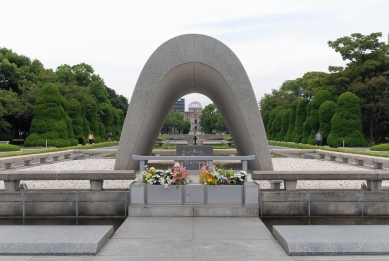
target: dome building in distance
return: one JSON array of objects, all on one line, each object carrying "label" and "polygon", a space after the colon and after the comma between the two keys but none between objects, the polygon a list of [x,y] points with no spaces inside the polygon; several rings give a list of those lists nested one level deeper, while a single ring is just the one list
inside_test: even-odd
[{"label": "dome building in distance", "polygon": [[195,102],[191,102],[188,107],[188,111],[184,113],[184,118],[191,123],[191,132],[193,132],[196,136],[196,134],[200,134],[202,133],[202,129],[200,125],[200,119],[202,112],[203,108],[201,104],[201,103],[194,101]]}]

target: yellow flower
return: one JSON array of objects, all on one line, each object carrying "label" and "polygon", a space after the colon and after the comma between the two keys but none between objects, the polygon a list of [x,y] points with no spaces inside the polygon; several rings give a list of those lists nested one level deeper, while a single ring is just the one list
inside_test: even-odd
[{"label": "yellow flower", "polygon": [[150,170],[151,172],[155,172],[156,169],[153,167],[151,167]]},{"label": "yellow flower", "polygon": [[152,174],[147,174],[146,177],[148,179],[152,177]]}]

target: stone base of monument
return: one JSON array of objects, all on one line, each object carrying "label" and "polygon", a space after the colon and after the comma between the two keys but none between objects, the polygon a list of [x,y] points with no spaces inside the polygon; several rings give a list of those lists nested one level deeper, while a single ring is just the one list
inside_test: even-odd
[{"label": "stone base of monument", "polygon": [[296,256],[313,256],[352,255],[389,255],[389,225],[300,225],[279,225],[273,227],[273,235],[289,255]]},{"label": "stone base of monument", "polygon": [[167,190],[160,185],[146,185],[139,182],[135,182],[130,185],[130,199],[129,216],[230,216],[259,216],[259,185],[255,182],[247,182],[243,185],[207,185],[196,183],[192,183],[182,186],[171,186]]},{"label": "stone base of monument", "polygon": [[96,255],[113,233],[113,226],[109,226],[105,225],[97,226],[90,225],[86,226],[26,226],[0,226],[0,256],[3,255]]}]

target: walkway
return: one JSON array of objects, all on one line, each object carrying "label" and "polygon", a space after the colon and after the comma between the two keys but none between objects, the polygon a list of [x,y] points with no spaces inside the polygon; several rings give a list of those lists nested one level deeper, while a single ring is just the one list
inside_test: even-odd
[{"label": "walkway", "polygon": [[36,261],[41,260],[52,260],[103,261],[136,260],[221,260],[225,261],[232,260],[261,260],[265,261],[302,260],[318,260],[322,261],[327,260],[389,260],[389,256],[322,256],[294,257],[288,256],[259,218],[195,217],[148,217],[136,218],[132,217],[127,219],[96,256],[0,256],[0,260]]}]

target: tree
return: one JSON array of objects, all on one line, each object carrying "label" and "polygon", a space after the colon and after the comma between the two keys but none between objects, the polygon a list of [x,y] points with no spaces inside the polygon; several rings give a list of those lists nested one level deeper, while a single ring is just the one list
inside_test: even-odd
[{"label": "tree", "polygon": [[45,146],[47,139],[50,146],[63,147],[69,146],[72,144],[68,137],[75,136],[69,133],[68,126],[66,122],[66,118],[69,118],[64,108],[66,105],[66,101],[60,93],[56,85],[52,84],[47,84],[39,91],[34,109],[34,118],[31,125],[30,134],[25,141],[24,146]]},{"label": "tree", "polygon": [[[315,143],[315,135],[319,129],[320,125],[319,110],[320,106],[326,101],[330,101],[333,99],[332,95],[329,91],[325,90],[322,90],[317,92],[311,101],[310,100],[311,108],[309,114],[308,116],[307,114],[307,120],[310,124],[311,133],[309,135],[307,139],[307,143],[310,144],[314,145]],[[321,134],[323,135],[321,128]],[[328,132],[327,135],[328,137]]]},{"label": "tree", "polygon": [[319,129],[321,133],[322,137],[322,144],[325,145],[327,144],[327,138],[331,130],[331,120],[335,112],[336,107],[336,103],[332,101],[324,101],[319,108],[319,123],[320,121]]},{"label": "tree", "polygon": [[338,100],[334,116],[332,117],[331,124],[331,131],[327,139],[328,145],[332,147],[341,147],[344,141],[346,147],[364,147],[368,146],[368,144],[362,133],[362,119],[361,115],[360,102],[358,97],[354,94],[350,92],[346,92],[341,95]]},{"label": "tree", "polygon": [[349,61],[345,69],[339,68],[338,70],[348,77],[342,77],[341,81],[349,84],[348,90],[358,95],[361,100],[361,105],[366,133],[369,138],[370,145],[374,140],[374,133],[377,128],[378,122],[387,110],[387,106],[382,106],[389,103],[389,99],[387,90],[388,80],[382,76],[389,71],[389,59],[385,54],[389,47],[384,42],[380,42],[378,38],[382,36],[382,33],[373,33],[369,35],[364,35],[357,33],[340,38],[335,41],[329,41],[328,45],[341,55],[343,60]]},{"label": "tree", "polygon": [[220,113],[217,109],[215,104],[209,104],[203,109],[202,114],[200,118],[200,124],[204,133],[207,134],[211,134],[215,131],[225,131],[226,129],[224,121]]},{"label": "tree", "polygon": [[275,140],[276,136],[275,129],[274,130],[275,125],[273,123],[279,110],[272,110],[269,114],[269,118],[268,123],[266,128],[267,136],[268,140]]},{"label": "tree", "polygon": [[178,111],[174,111],[172,115],[173,125],[174,128],[173,131],[175,135],[175,131],[176,129],[179,133],[180,134],[184,127],[184,116],[182,112]]},{"label": "tree", "polygon": [[190,131],[191,123],[188,121],[184,121],[183,128],[182,132],[184,133],[182,134],[188,134]]},{"label": "tree", "polygon": [[85,113],[82,113],[82,108],[81,104],[75,99],[73,98],[68,101],[68,107],[67,111],[70,118],[71,118],[74,135],[77,140],[79,144],[81,144],[85,145],[86,143],[86,134],[87,132],[88,134],[89,128],[84,128],[90,124],[86,125],[85,122],[87,121],[85,117]]},{"label": "tree", "polygon": [[273,134],[276,140],[278,141],[283,140],[283,136],[281,139],[280,134],[282,126],[282,117],[285,110],[281,109],[282,110],[278,110],[274,120],[273,123],[273,127],[272,125],[273,130]]},{"label": "tree", "polygon": [[166,119],[162,128],[162,132],[165,133],[169,134],[171,130],[173,127],[173,115],[174,111],[172,110],[171,110],[168,115]]},{"label": "tree", "polygon": [[296,112],[299,101],[300,100],[296,100],[292,103],[291,107],[291,111],[289,120],[289,124],[287,132],[284,138],[284,141],[288,142],[293,141],[293,134],[296,118]]},{"label": "tree", "polygon": [[307,115],[306,108],[307,104],[308,106],[309,100],[305,99],[300,99],[296,110],[296,119],[293,134],[293,141],[296,143],[300,143],[301,141],[303,130],[303,125],[306,118],[306,113]]},{"label": "tree", "polygon": [[284,111],[282,115],[282,123],[280,132],[279,136],[279,140],[281,141],[285,141],[285,137],[289,127],[289,122],[292,111],[292,109],[287,109],[289,110],[284,110]]},{"label": "tree", "polygon": [[363,83],[364,82],[359,82],[352,84],[349,88],[353,93],[357,94],[360,98],[361,106],[364,113],[363,119],[367,126],[369,126],[367,131],[368,135],[369,144],[372,145],[374,138],[379,122],[383,117],[388,110],[389,98],[389,82],[386,78],[382,76],[378,76],[367,80]]},{"label": "tree", "polygon": [[310,117],[309,117],[312,107],[312,103],[313,102],[309,101],[306,107],[306,117],[304,121],[302,130],[301,143],[307,144],[308,142],[308,138],[312,130],[310,121]]}]

